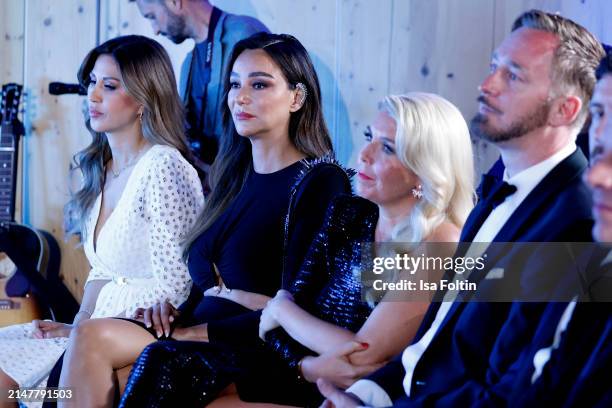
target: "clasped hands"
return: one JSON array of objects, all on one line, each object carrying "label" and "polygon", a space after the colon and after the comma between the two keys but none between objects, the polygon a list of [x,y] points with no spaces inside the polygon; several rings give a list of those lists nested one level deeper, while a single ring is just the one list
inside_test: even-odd
[{"label": "clasped hands", "polygon": [[282,289],[277,292],[274,298],[270,299],[266,304],[265,308],[262,310],[262,314],[260,318],[259,333],[260,338],[265,341],[265,337],[268,332],[280,326],[279,319],[279,313],[281,313],[283,309],[283,305],[287,305],[287,302],[294,303],[294,299],[291,293]]},{"label": "clasped hands", "polygon": [[[382,367],[386,362],[375,364],[356,365],[351,362],[351,356],[356,356],[357,354],[366,350],[368,345],[355,341],[349,341],[328,352],[317,357],[306,357],[303,361],[302,366],[304,375],[307,380],[316,383],[321,394],[326,398],[320,408],[356,408],[364,404],[354,395],[345,391],[349,387],[358,380]],[[315,377],[311,377],[314,372]]]}]

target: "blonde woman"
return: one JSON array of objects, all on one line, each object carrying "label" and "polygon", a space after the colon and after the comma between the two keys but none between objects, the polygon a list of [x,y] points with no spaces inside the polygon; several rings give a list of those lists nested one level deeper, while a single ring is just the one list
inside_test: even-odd
[{"label": "blonde woman", "polygon": [[[412,93],[385,98],[376,117],[365,132],[365,144],[360,153],[357,189],[360,197],[342,196],[332,202],[323,229],[316,235],[308,256],[289,291],[281,290],[268,303],[261,316],[258,334],[251,321],[242,320],[242,333],[235,327],[230,327],[228,336],[216,333],[217,340],[209,337],[209,342],[158,342],[147,347],[135,365],[121,402],[120,407],[169,406],[174,401],[189,401],[188,405],[201,406],[212,401],[221,393],[236,392],[243,401],[268,402],[301,406],[317,406],[323,401],[314,383],[320,377],[343,387],[369,373],[405,348],[412,340],[427,308],[427,302],[391,301],[384,299],[375,306],[362,301],[360,278],[355,272],[363,269],[364,243],[404,242],[413,247],[426,242],[457,242],[464,222],[473,206],[473,158],[468,128],[459,110],[445,99],[433,94]],[[223,397],[214,405],[236,406],[238,396]],[[268,343],[265,348],[256,341],[259,334]],[[449,245],[445,252],[451,257],[455,245]]]},{"label": "blonde woman", "polygon": [[86,283],[82,304],[72,323],[37,321],[0,330],[0,367],[4,387],[45,387],[50,371],[67,346],[73,328],[88,319],[104,317],[130,317],[137,309],[166,301],[178,306],[185,300],[192,285],[187,268],[182,260],[180,243],[197,219],[204,202],[201,184],[196,172],[186,159],[189,154],[183,134],[183,114],[169,57],[158,43],[142,36],[128,36],[112,39],[92,50],[84,60],[78,74],[81,84],[87,87],[89,116],[86,124],[93,137],[92,143],[76,155],[73,171],[82,173],[82,187],[74,193],[66,208],[67,233],[81,234],[84,249],[91,266]]}]

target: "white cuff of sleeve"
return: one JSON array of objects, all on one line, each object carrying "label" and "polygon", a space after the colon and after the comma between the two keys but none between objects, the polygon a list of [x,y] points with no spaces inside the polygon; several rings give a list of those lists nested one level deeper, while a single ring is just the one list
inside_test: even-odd
[{"label": "white cuff of sleeve", "polygon": [[392,401],[384,389],[375,382],[367,379],[363,379],[356,382],[345,391],[355,395],[368,407],[376,408],[389,407],[393,405]]}]

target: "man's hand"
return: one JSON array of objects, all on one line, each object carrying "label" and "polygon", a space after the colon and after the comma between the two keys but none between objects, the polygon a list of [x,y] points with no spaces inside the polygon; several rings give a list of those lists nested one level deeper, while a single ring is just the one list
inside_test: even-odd
[{"label": "man's hand", "polygon": [[354,395],[341,390],[330,383],[320,378],[317,382],[318,389],[326,399],[322,404],[320,408],[355,408],[363,405],[361,401]]},{"label": "man's hand", "polygon": [[33,334],[33,338],[44,339],[62,337],[69,337],[71,331],[73,327],[72,325],[63,323],[43,320],[33,320],[33,324],[35,329]]},{"label": "man's hand", "polygon": [[359,379],[383,366],[385,363],[362,365],[355,365],[350,362],[350,355],[367,350],[368,344],[355,341],[349,341],[317,357],[306,357],[302,363],[302,371],[305,379],[310,382],[315,382],[317,379],[322,378],[336,386],[343,388],[347,388]]},{"label": "man's hand", "polygon": [[180,315],[179,311],[175,309],[173,305],[168,302],[162,302],[148,308],[138,308],[134,314],[134,318],[143,322],[147,328],[154,327],[158,337],[161,337],[162,333],[166,336],[170,334],[171,324]]}]

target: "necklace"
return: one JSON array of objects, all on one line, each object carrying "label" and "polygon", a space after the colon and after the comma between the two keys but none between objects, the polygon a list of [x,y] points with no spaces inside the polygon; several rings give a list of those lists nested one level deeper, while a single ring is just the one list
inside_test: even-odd
[{"label": "necklace", "polygon": [[131,159],[120,169],[116,172],[115,171],[112,166],[110,167],[111,173],[113,176],[113,178],[118,178],[123,171],[135,165],[139,158],[144,148],[144,145],[142,148],[138,150],[137,154]]}]

